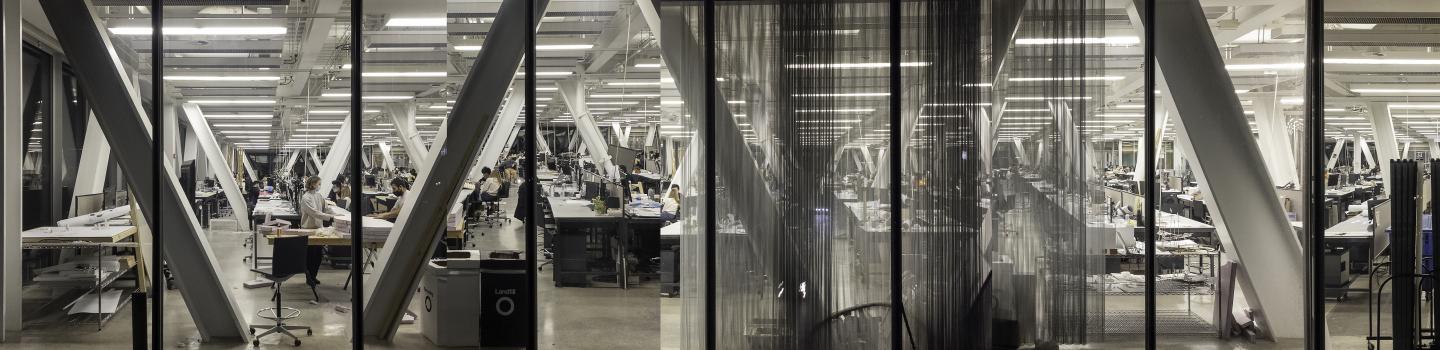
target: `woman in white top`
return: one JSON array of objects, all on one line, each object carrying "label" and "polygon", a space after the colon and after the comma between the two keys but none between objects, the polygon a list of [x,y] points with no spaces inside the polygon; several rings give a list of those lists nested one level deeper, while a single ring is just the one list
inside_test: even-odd
[{"label": "woman in white top", "polygon": [[678,220],[678,212],[681,198],[679,186],[672,184],[670,187],[670,191],[661,199],[662,206],[660,216],[661,219],[666,222],[673,222]]},{"label": "woman in white top", "polygon": [[300,200],[301,208],[300,216],[302,229],[314,229],[322,227],[324,222],[332,219],[334,212],[330,210],[325,196],[318,192],[320,182],[320,178],[316,177],[308,177],[305,183],[305,191],[302,195]]},{"label": "woman in white top", "polygon": [[[300,199],[301,229],[316,229],[322,227],[326,221],[333,219],[334,213],[329,207],[325,195],[319,193],[320,178],[311,176],[305,180],[305,190]],[[324,246],[312,245],[307,248],[306,263],[306,277],[307,285],[313,286],[321,284],[316,277],[324,254]]]}]

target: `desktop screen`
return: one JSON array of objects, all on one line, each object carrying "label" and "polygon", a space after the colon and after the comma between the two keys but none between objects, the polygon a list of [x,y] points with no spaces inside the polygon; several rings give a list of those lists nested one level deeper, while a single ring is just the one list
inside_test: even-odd
[{"label": "desktop screen", "polygon": [[104,203],[104,193],[96,193],[94,194],[89,194],[76,196],[75,208],[76,211],[75,216],[79,216],[91,214],[102,210]]}]

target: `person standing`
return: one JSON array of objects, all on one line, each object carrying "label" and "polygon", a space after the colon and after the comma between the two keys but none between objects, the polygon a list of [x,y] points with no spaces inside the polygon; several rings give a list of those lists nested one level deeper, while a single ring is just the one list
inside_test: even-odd
[{"label": "person standing", "polygon": [[[312,176],[305,179],[305,191],[302,195],[300,203],[301,229],[317,229],[323,227],[326,221],[332,220],[335,216],[328,204],[324,195],[319,192],[320,178]],[[324,246],[311,245],[307,249],[306,283],[312,287],[320,283],[317,277],[318,271],[324,252]]]}]

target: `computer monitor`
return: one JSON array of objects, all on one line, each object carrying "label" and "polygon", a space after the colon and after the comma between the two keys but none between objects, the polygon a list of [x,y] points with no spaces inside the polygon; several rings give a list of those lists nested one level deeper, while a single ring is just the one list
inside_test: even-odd
[{"label": "computer monitor", "polygon": [[1340,181],[1340,174],[1329,174],[1327,177],[1327,186],[1338,186]]},{"label": "computer monitor", "polygon": [[600,196],[602,192],[601,185],[599,182],[589,181],[583,181],[583,191],[584,198],[594,198]]},{"label": "computer monitor", "polygon": [[76,196],[75,203],[75,216],[79,216],[86,215],[101,211],[103,209],[104,201],[104,193],[96,193],[94,194],[89,194]]}]

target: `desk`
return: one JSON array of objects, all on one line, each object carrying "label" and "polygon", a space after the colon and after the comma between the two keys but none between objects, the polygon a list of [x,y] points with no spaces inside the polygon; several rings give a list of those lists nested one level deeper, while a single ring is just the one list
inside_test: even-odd
[{"label": "desk", "polygon": [[[620,288],[628,288],[628,267],[624,258],[629,238],[628,220],[623,217],[619,208],[613,208],[605,214],[597,214],[588,207],[589,201],[550,197],[545,200],[552,220],[556,225],[553,278],[557,287],[569,285],[586,286],[590,284],[589,276],[615,276]],[[589,267],[589,247],[591,242],[604,247],[602,257],[611,259],[614,263],[614,271],[592,271]]]},{"label": "desk", "polygon": [[[132,237],[138,232],[137,226],[123,225],[104,226],[38,227],[22,232],[22,249],[57,249],[70,248],[95,250],[95,259],[92,266],[98,267],[105,266],[106,248],[134,248],[139,247]],[[35,278],[35,283],[60,288],[83,288],[89,290],[79,298],[92,300],[96,298],[103,299],[107,288],[134,268],[136,261],[135,257],[116,256],[117,269],[106,273],[104,268],[98,268],[94,274],[86,273],[89,277],[81,279],[71,278],[53,278],[42,275]],[[121,296],[112,309],[107,309],[104,302],[94,302],[96,308],[93,313],[97,315],[96,324],[99,329],[103,329],[104,325],[128,303],[129,297]],[[78,311],[71,309],[70,314],[83,313],[91,313],[89,309]],[[78,300],[71,304],[82,302]]]},{"label": "desk", "polygon": [[129,238],[139,231],[136,226],[106,226],[102,227],[94,226],[58,227],[39,227],[28,230],[22,232],[22,244],[39,243],[69,243],[74,242],[97,243],[117,243]]},{"label": "desk", "polygon": [[1351,288],[1350,286],[1359,276],[1361,272],[1368,271],[1370,260],[1375,256],[1374,241],[1375,235],[1372,230],[1370,220],[1364,216],[1355,216],[1326,229],[1323,238],[1327,247],[1345,248],[1351,255],[1349,266],[1343,267],[1335,267],[1333,272],[1329,267],[1322,268],[1329,274],[1349,273],[1348,278],[1341,278],[1340,283],[1327,283],[1335,286],[1326,286],[1327,297],[1335,297],[1342,300],[1348,299],[1347,292],[1368,292],[1368,288]]}]

